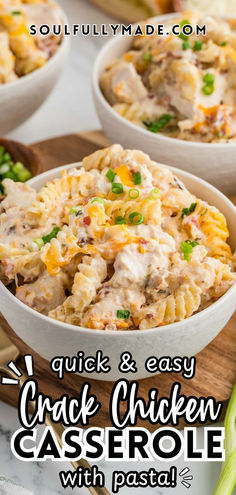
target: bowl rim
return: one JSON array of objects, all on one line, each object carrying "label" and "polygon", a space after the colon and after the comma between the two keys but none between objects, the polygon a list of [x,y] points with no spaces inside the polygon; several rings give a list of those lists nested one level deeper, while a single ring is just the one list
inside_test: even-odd
[{"label": "bowl rim", "polygon": [[[9,89],[13,88],[17,88],[19,86],[23,84],[27,81],[31,81],[39,75],[45,73],[46,74],[47,69],[57,62],[57,59],[59,59],[63,50],[65,50],[69,47],[70,41],[69,36],[63,35],[61,42],[57,50],[53,56],[47,61],[45,65],[13,81],[0,85],[0,96]],[[57,4],[61,9],[63,21],[65,24],[69,22],[66,14],[64,10],[62,9],[61,5]]]},{"label": "bowl rim", "polygon": [[[34,317],[39,317],[43,323],[51,324],[74,332],[91,333],[95,332],[98,335],[104,337],[104,335],[112,336],[115,335],[120,337],[124,335],[128,338],[132,338],[135,334],[140,335],[140,332],[145,335],[150,333],[159,332],[159,333],[174,329],[178,330],[178,328],[188,324],[191,326],[192,320],[201,322],[203,318],[205,319],[222,306],[231,297],[234,292],[236,296],[236,281],[227,292],[216,301],[206,308],[199,312],[183,320],[169,324],[144,330],[139,329],[122,331],[110,331],[102,329],[98,330],[80,326],[65,323],[42,314],[31,308],[21,301],[6,288],[0,280],[0,292],[3,291],[13,304],[17,305]],[[236,218],[236,209],[231,201],[219,190],[204,180],[190,173],[175,167],[163,165],[163,166],[168,168],[177,175],[180,174],[190,178],[203,185],[208,187],[212,192],[219,196],[232,210]],[[58,174],[63,170],[69,170],[74,168],[78,168],[82,166],[82,162],[77,162],[66,165],[63,165],[47,171],[34,177],[27,182],[32,187],[36,186],[37,182],[45,178],[45,183],[52,173]]]},{"label": "bowl rim", "polygon": [[[108,102],[102,92],[100,85],[100,66],[107,52],[111,51],[112,47],[118,45],[121,39],[126,38],[130,38],[130,43],[133,38],[126,35],[119,34],[118,36],[114,37],[107,41],[97,55],[93,68],[92,77],[92,86],[94,94],[100,104],[104,107],[106,111],[110,113],[111,117],[115,119],[121,124],[125,125],[130,131],[135,131],[145,138],[158,141],[159,140],[167,145],[176,143],[177,147],[181,145],[186,147],[197,148],[200,146],[206,150],[208,149],[214,151],[221,149],[225,150],[226,149],[235,150],[236,146],[236,143],[211,143],[198,141],[194,142],[176,138],[170,137],[160,133],[158,134],[151,133],[147,130],[137,125],[126,119],[117,113]],[[159,22],[179,17],[181,13],[174,12],[167,14],[148,18],[149,21],[159,21]],[[137,22],[131,25],[136,26]],[[232,19],[232,16],[228,17]]]}]

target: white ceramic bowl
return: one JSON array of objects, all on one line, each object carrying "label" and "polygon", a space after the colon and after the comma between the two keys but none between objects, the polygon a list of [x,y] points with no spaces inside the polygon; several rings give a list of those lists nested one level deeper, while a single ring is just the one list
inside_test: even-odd
[{"label": "white ceramic bowl", "polygon": [[[236,306],[236,284],[219,300],[203,311],[183,321],[153,329],[145,330],[109,332],[102,330],[94,330],[62,323],[47,317],[31,309],[20,301],[0,282],[0,310],[10,325],[21,339],[45,359],[50,360],[55,356],[65,355],[70,356],[76,355],[79,350],[83,350],[86,355],[95,355],[97,350],[102,350],[105,355],[109,356],[112,369],[108,375],[99,375],[93,374],[87,375],[92,378],[112,381],[122,377],[130,379],[143,378],[150,376],[144,365],[147,358],[154,355],[159,358],[163,356],[194,356],[210,343],[223,328],[233,313]],[[230,241],[232,248],[236,249],[236,208],[224,195],[202,180],[187,173],[170,167],[177,177],[184,182],[187,188],[199,197],[218,207],[226,217],[231,234]],[[131,352],[137,364],[138,370],[137,374],[121,375],[118,370],[118,366],[120,355],[127,350]],[[73,168],[79,164],[73,164],[65,167],[61,167],[42,174],[30,180],[29,184],[38,190],[48,181],[60,176],[60,170]]]},{"label": "white ceramic bowl", "polygon": [[[22,77],[17,80],[0,86],[0,135],[3,135],[16,128],[30,117],[44,102],[55,86],[64,67],[68,52],[70,42],[68,36],[64,36],[58,50],[44,66],[27,75]],[[66,15],[63,13],[64,22],[67,23]]]},{"label": "white ceramic bowl", "polygon": [[[227,195],[236,195],[236,168],[235,164],[236,148],[236,144],[206,143],[194,143],[168,137],[161,134],[154,134],[130,122],[115,112],[104,97],[99,84],[100,78],[106,66],[116,58],[124,54],[131,46],[132,38],[128,36],[120,36],[114,38],[106,44],[100,52],[95,62],[92,81],[94,100],[97,112],[104,130],[109,140],[113,143],[119,142],[126,148],[136,149],[141,149],[150,155],[153,159],[165,164],[174,166],[192,173],[208,181]],[[165,23],[165,21],[176,17],[176,14],[166,14],[168,15],[153,18],[151,22]]]}]

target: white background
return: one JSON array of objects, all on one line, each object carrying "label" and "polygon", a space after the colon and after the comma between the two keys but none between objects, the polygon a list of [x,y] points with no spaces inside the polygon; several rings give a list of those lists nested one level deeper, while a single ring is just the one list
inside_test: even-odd
[{"label": "white background", "polygon": [[[71,53],[65,71],[53,93],[46,102],[31,119],[7,136],[28,143],[39,141],[53,136],[76,132],[100,127],[94,108],[92,98],[90,80],[93,63],[100,48],[107,38],[91,38],[74,37],[71,41]],[[0,476],[3,475],[20,484],[38,495],[58,495],[69,493],[84,495],[88,494],[88,489],[61,490],[58,474],[60,470],[70,469],[70,464],[56,464],[51,462],[30,464],[18,461],[11,454],[9,444],[11,435],[19,426],[15,410],[0,402]],[[123,489],[120,493],[124,495],[140,494],[145,495],[153,494],[178,495],[212,495],[220,470],[220,463],[197,463],[188,465],[194,477],[192,487],[188,490],[179,483],[178,488],[162,490],[158,489]],[[66,11],[70,22],[77,23],[99,23],[114,22],[114,19],[108,17],[89,4],[86,0],[58,0]],[[150,465],[132,463],[125,467],[121,464],[100,464],[106,474],[108,489],[110,485],[111,474],[114,469],[131,470],[150,469]],[[154,467],[158,470],[165,469],[166,465],[154,463]],[[199,429],[199,446],[203,440],[203,430]],[[178,464],[178,471],[185,467],[185,463],[181,460]]]}]

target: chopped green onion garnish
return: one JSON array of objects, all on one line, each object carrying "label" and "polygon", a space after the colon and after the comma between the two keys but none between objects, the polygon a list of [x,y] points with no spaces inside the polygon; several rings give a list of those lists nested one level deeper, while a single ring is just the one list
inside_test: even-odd
[{"label": "chopped green onion garnish", "polygon": [[130,315],[130,311],[128,310],[117,310],[117,318],[122,319],[128,319]]},{"label": "chopped green onion garnish", "polygon": [[212,94],[213,94],[214,90],[214,84],[205,84],[202,88],[202,92],[206,95],[208,96]]},{"label": "chopped green onion garnish", "polygon": [[191,258],[191,253],[192,255],[193,248],[199,244],[198,241],[194,241],[186,240],[181,243],[181,250],[184,255],[184,259],[188,262],[190,262]]},{"label": "chopped green onion garnish", "polygon": [[144,221],[144,216],[139,212],[134,212],[129,215],[129,219],[131,223],[131,224],[138,225],[143,223]]},{"label": "chopped green onion garnish", "polygon": [[14,181],[18,181],[18,178],[17,177],[11,169],[10,170],[2,175],[2,178],[5,179],[7,178],[12,180]]},{"label": "chopped green onion garnish", "polygon": [[183,50],[187,50],[190,49],[190,44],[188,40],[187,40],[183,41],[183,42],[182,46]]},{"label": "chopped green onion garnish", "polygon": [[[191,25],[190,21],[186,19],[182,20],[180,23],[180,27],[182,28],[187,25]],[[178,37],[183,40],[187,40],[188,38],[188,36],[186,34],[182,33],[180,33]]]},{"label": "chopped green onion garnish", "polygon": [[14,11],[13,10],[12,15],[20,15],[23,13],[20,11]]},{"label": "chopped green onion garnish", "polygon": [[215,78],[214,74],[208,72],[208,74],[207,72],[203,78],[203,81],[207,84],[214,84],[215,80]]},{"label": "chopped green onion garnish", "polygon": [[224,40],[221,44],[222,47],[227,46],[227,42],[225,41]]},{"label": "chopped green onion garnish", "polygon": [[148,63],[151,63],[152,61],[152,59],[153,57],[151,52],[147,52],[143,54],[143,60]]},{"label": "chopped green onion garnish", "polygon": [[129,190],[128,195],[130,199],[137,199],[139,197],[139,193],[138,189],[133,188]]},{"label": "chopped green onion garnish", "polygon": [[163,114],[160,118],[153,122],[144,121],[143,123],[148,129],[150,131],[154,133],[157,133],[161,131],[170,121],[172,119],[172,115],[168,114]]},{"label": "chopped green onion garnish", "polygon": [[236,385],[235,383],[232,394],[227,410],[224,423],[225,435],[225,440],[224,444],[225,450],[225,462],[223,465],[223,469],[213,495],[231,495],[233,491],[236,484],[236,472],[235,468],[236,464]]},{"label": "chopped green onion garnish", "polygon": [[180,23],[180,27],[182,28],[186,25],[190,25],[192,23],[187,19],[183,19]]},{"label": "chopped green onion garnish", "polygon": [[117,225],[126,224],[126,220],[125,218],[121,216],[117,216],[114,221],[115,224]]},{"label": "chopped green onion garnish", "polygon": [[182,211],[181,218],[184,218],[185,215],[189,215],[191,213],[195,211],[197,204],[198,203],[192,203],[189,208],[183,208]]},{"label": "chopped green onion garnish", "polygon": [[42,237],[43,243],[46,244],[50,242],[52,240],[50,239],[56,238],[59,231],[61,230],[60,227],[54,227],[54,228],[50,234],[43,236]]},{"label": "chopped green onion garnish", "polygon": [[17,180],[21,182],[25,182],[31,178],[32,176],[31,172],[28,169],[24,168],[22,170],[15,174],[17,178]]},{"label": "chopped green onion garnish", "polygon": [[115,194],[119,194],[123,193],[123,186],[122,184],[117,182],[113,182],[112,185],[112,192]]},{"label": "chopped green onion garnish", "polygon": [[203,42],[198,40],[196,40],[194,44],[193,49],[195,51],[200,51],[202,50]]},{"label": "chopped green onion garnish", "polygon": [[157,188],[155,188],[150,192],[149,199],[151,199],[155,200],[159,198],[160,194],[160,190]]},{"label": "chopped green onion garnish", "polygon": [[134,172],[134,177],[133,181],[134,179],[134,183],[135,185],[139,185],[143,182],[142,181],[141,173],[139,172],[135,173]]},{"label": "chopped green onion garnish", "polygon": [[1,181],[7,178],[12,180],[16,182],[24,182],[32,177],[31,173],[22,163],[18,162],[14,163],[11,154],[6,151],[5,147],[1,145],[0,148],[0,193],[5,195],[5,191]]},{"label": "chopped green onion garnish", "polygon": [[113,181],[116,175],[116,173],[111,169],[110,168],[106,174],[107,179],[108,178],[110,182],[114,182]]},{"label": "chopped green onion garnish", "polygon": [[99,203],[103,205],[105,204],[105,200],[103,198],[97,197],[95,198],[91,201],[91,204],[95,203]]}]

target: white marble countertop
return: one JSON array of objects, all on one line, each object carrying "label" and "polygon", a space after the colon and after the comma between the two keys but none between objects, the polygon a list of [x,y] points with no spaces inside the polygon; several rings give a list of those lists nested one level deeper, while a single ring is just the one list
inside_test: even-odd
[{"label": "white marble countertop", "polygon": [[[93,104],[90,82],[92,66],[99,49],[106,40],[105,38],[90,38],[74,37],[72,41],[71,51],[66,69],[56,88],[47,101],[32,118],[16,130],[7,136],[28,143],[45,139],[53,136],[100,127]],[[58,495],[71,492],[70,488],[66,490],[61,488],[58,474],[61,469],[70,469],[69,465],[56,464],[49,461],[44,463],[24,463],[14,458],[10,451],[10,438],[13,432],[19,427],[16,410],[0,402],[0,477],[4,476],[32,491],[36,495]],[[193,463],[189,465],[193,478],[192,487],[188,490],[179,484],[178,488],[161,490],[157,489],[124,489],[119,492],[125,495],[141,494],[146,495],[152,494],[167,495],[183,495],[187,492],[191,495],[212,495],[221,466],[217,463]],[[86,23],[100,23],[111,22],[115,19],[109,18],[92,6],[85,0],[59,0],[60,4],[64,7],[71,22]],[[127,469],[121,464],[107,463],[99,466],[103,468],[106,474],[108,489],[110,486],[110,480],[113,469]],[[128,469],[144,470],[151,467],[144,463],[137,465],[130,462]],[[88,494],[88,489],[74,489],[72,493]],[[179,471],[186,465],[181,460],[178,464]],[[203,429],[199,429],[199,441],[202,441]],[[0,495],[4,492],[0,489]],[[157,468],[161,469],[160,463]]]}]

